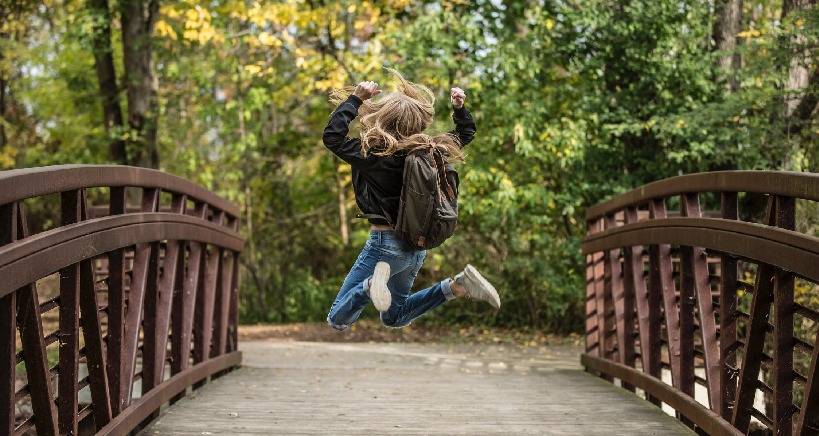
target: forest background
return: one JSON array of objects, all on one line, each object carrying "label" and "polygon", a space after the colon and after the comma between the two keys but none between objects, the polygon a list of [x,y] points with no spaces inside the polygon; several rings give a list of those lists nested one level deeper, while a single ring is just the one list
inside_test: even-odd
[{"label": "forest background", "polygon": [[[458,271],[468,262],[481,269],[500,291],[504,306],[497,314],[475,303],[456,303],[427,317],[432,323],[498,325],[564,332],[582,329],[583,259],[580,251],[585,209],[605,198],[655,180],[693,172],[738,169],[819,171],[819,125],[816,120],[819,69],[814,61],[819,35],[819,11],[814,0],[586,0],[369,1],[299,0],[272,2],[240,0],[0,0],[0,170],[67,163],[112,163],[153,167],[193,180],[240,205],[247,242],[242,259],[241,313],[243,322],[321,321],[369,232],[367,222],[357,219],[349,168],[323,147],[320,134],[333,109],[328,100],[330,89],[373,79],[389,89],[385,67],[396,68],[411,80],[426,84],[438,94],[436,130],[451,130],[449,87],[463,87],[479,130],[475,141],[467,147],[467,164],[458,166],[461,177],[461,215],[458,234],[441,248],[431,251],[415,285],[420,288]],[[33,208],[33,225],[48,228],[53,211]],[[815,223],[819,210],[800,207],[798,223]]]}]

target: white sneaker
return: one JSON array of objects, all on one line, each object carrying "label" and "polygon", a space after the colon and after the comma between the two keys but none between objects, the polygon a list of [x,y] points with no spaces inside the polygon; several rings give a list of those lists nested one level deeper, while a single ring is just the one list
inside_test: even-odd
[{"label": "white sneaker", "polygon": [[387,283],[390,277],[390,267],[388,263],[382,261],[377,263],[369,287],[369,295],[376,309],[381,313],[388,311],[391,305],[391,293],[387,286]]},{"label": "white sneaker", "polygon": [[486,301],[496,309],[500,308],[501,304],[498,293],[492,285],[472,266],[469,263],[462,272],[455,276],[454,281],[459,284],[465,287],[467,292],[466,297],[477,300]]}]

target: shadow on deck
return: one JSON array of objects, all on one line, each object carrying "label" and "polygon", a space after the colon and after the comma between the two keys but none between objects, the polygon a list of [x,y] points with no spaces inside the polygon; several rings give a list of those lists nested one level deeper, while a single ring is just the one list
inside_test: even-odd
[{"label": "shadow on deck", "polygon": [[623,434],[638,435],[680,435],[693,433],[678,421],[642,399],[584,372],[579,363],[580,348],[569,346],[522,348],[512,346],[277,342],[242,342],[240,348],[244,354],[243,366],[195,392],[163,412],[160,418],[143,431],[143,435],[299,434],[505,434],[509,433],[599,435]]}]

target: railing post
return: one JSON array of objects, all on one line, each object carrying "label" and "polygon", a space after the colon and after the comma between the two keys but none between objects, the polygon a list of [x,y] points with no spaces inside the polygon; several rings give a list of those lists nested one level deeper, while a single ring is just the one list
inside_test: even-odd
[{"label": "railing post", "polygon": [[[775,286],[773,300],[773,369],[773,416],[774,434],[778,436],[790,436],[793,431],[793,385],[794,377],[793,373],[794,325],[794,274],[777,268],[775,275]],[[795,198],[776,196],[776,213],[775,226],[792,231],[795,227]]]},{"label": "railing post", "polygon": [[[59,427],[60,433],[77,434],[78,428],[78,384],[79,362],[79,336],[80,264],[74,264],[60,270],[59,321],[59,341],[58,396]],[[82,208],[80,204],[82,197],[81,191],[77,190],[61,193],[62,226],[66,226],[80,221]]]},{"label": "railing post", "polygon": [[[735,256],[727,254],[721,254],[720,276],[720,366],[721,370],[720,379],[720,406],[719,413],[725,419],[730,421],[733,411],[736,391],[738,370],[737,365],[737,349],[739,345],[737,341],[737,260]],[[738,220],[738,198],[736,192],[726,192],[721,194],[721,211],[722,219],[731,220]]]},{"label": "railing post", "polygon": [[[125,381],[124,371],[126,366],[121,363],[124,353],[124,327],[126,302],[125,297],[125,248],[119,248],[108,253],[108,309],[107,313],[108,323],[106,348],[107,352],[106,364],[108,377],[111,413],[115,418],[123,409],[122,401]],[[110,187],[109,216],[121,215],[126,213],[126,201],[125,188],[120,186]]]},{"label": "railing post", "polygon": [[[14,435],[15,425],[16,371],[16,329],[15,324],[17,300],[15,291],[3,297],[0,297],[0,423],[4,423],[0,427],[0,434]],[[0,246],[15,242],[17,234],[17,203],[0,205]]]}]

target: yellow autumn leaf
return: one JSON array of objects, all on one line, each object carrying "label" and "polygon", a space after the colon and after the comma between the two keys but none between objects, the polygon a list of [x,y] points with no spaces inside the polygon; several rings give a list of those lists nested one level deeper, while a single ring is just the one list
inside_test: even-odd
[{"label": "yellow autumn leaf", "polygon": [[244,70],[251,75],[255,75],[259,73],[262,69],[260,66],[256,65],[244,65]]},{"label": "yellow autumn leaf", "polygon": [[194,41],[199,39],[199,34],[198,30],[192,29],[188,29],[183,32],[183,38],[186,40]]},{"label": "yellow autumn leaf", "polygon": [[169,37],[174,40],[177,40],[178,36],[171,26],[164,20],[161,19],[156,22],[155,28],[156,34],[162,37]]}]

